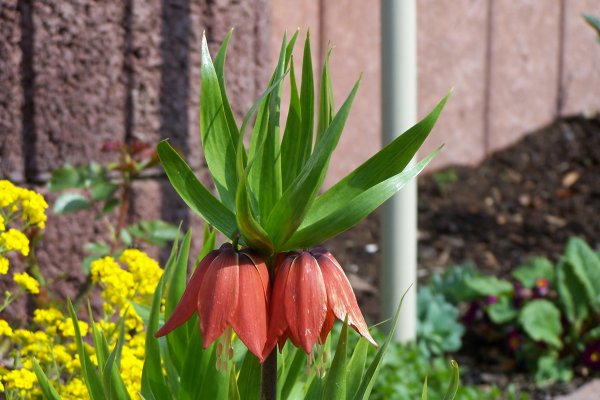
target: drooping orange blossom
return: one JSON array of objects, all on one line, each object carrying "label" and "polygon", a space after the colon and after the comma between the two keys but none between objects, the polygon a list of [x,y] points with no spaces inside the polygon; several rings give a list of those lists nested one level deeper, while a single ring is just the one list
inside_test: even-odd
[{"label": "drooping orange blossom", "polygon": [[217,250],[211,252],[201,261],[192,275],[182,296],[169,319],[156,333],[156,337],[164,336],[185,322],[197,311],[200,317],[200,328],[203,340],[203,347],[206,348],[220,337],[222,346],[218,347],[218,353],[224,352],[228,355],[232,329],[248,349],[264,362],[263,350],[267,339],[267,313],[270,289],[269,274],[264,259],[257,253],[251,249],[235,250],[230,243],[225,243]]},{"label": "drooping orange blossom", "polygon": [[309,251],[295,251],[278,258],[270,303],[268,339],[264,351],[266,357],[278,343],[281,349],[287,339],[291,340],[293,344],[303,349],[307,354],[311,354],[315,343],[324,343],[336,318],[343,321],[348,317],[348,325],[377,347],[376,343],[370,334],[365,321],[359,308],[352,288],[342,268],[330,252],[320,247]]}]

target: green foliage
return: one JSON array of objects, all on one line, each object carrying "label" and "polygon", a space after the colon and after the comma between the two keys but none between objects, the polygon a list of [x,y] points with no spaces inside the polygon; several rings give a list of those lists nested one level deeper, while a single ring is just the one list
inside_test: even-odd
[{"label": "green foliage", "polygon": [[434,294],[430,288],[426,287],[420,287],[417,296],[418,323],[417,328],[417,336],[418,344],[421,350],[426,356],[437,355],[441,355],[459,350],[461,346],[461,339],[465,330],[462,324],[458,322],[459,314],[458,308],[447,302],[441,294]]},{"label": "green foliage", "polygon": [[480,275],[472,265],[467,263],[466,264],[460,265],[450,268],[445,269],[442,274],[434,274],[430,283],[430,286],[433,292],[440,294],[451,303],[456,304],[460,302],[473,300],[479,296],[477,292],[472,289],[467,285],[467,281],[472,277],[478,276]]},{"label": "green foliage", "polygon": [[597,40],[599,44],[600,42],[600,19],[592,15],[588,14],[582,14],[583,19],[584,18],[585,22],[589,24],[595,31],[597,36]]},{"label": "green foliage", "polygon": [[[423,169],[436,152],[413,167],[404,170],[433,127],[448,97],[444,98],[430,114],[322,195],[318,194],[325,177],[331,156],[337,145],[358,88],[357,83],[339,109],[335,112],[327,55],[323,68],[318,100],[315,96],[312,59],[309,36],[305,40],[301,81],[296,76],[292,54],[297,33],[288,41],[284,36],[278,62],[267,89],[246,115],[240,128],[235,122],[224,86],[224,66],[230,34],[226,38],[213,62],[204,38],[202,54],[201,139],[206,160],[218,193],[219,200],[196,178],[190,168],[166,142],[157,147],[161,162],[173,186],[187,204],[208,223],[232,240],[241,235],[241,242],[269,255],[280,251],[313,246],[351,227],[380,205]],[[287,77],[292,83],[288,116],[285,127],[281,130],[279,117],[283,80]],[[252,126],[248,149],[244,148],[243,136],[248,125]],[[315,111],[315,99],[319,107]]]},{"label": "green foliage", "polygon": [[[567,243],[564,256],[554,265],[547,258],[536,257],[512,271],[513,282],[471,272],[465,273],[464,266],[449,270],[441,277],[434,277],[432,287],[438,288],[457,304],[466,301],[471,302],[470,308],[483,310],[488,319],[477,319],[468,321],[482,331],[511,332],[509,338],[502,337],[509,345],[509,349],[521,365],[527,366],[534,372],[538,384],[543,385],[571,379],[573,375],[573,368],[585,361],[584,355],[587,349],[595,346],[600,338],[600,332],[597,328],[597,321],[600,316],[600,256],[579,238],[571,238]],[[465,295],[462,291],[466,286],[472,292]],[[480,327],[487,324],[497,325],[484,329]],[[460,281],[462,277],[464,286]]]}]

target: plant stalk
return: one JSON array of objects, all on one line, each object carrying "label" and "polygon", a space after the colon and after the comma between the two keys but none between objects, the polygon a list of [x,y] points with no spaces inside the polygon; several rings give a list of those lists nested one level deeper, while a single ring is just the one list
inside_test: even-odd
[{"label": "plant stalk", "polygon": [[275,347],[269,355],[261,366],[261,400],[277,400],[277,347]]}]

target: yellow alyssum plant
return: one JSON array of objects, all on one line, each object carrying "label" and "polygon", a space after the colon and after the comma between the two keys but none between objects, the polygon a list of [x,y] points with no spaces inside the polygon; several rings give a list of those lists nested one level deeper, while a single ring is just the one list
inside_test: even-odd
[{"label": "yellow alyssum plant", "polygon": [[[42,398],[42,393],[35,374],[36,363],[46,372],[61,399],[89,399],[89,394],[81,375],[81,365],[76,342],[78,334],[83,337],[85,350],[96,367],[99,363],[99,356],[89,343],[94,329],[105,337],[109,348],[115,347],[119,334],[119,319],[122,318],[126,327],[120,361],[122,380],[129,395],[135,399],[140,391],[142,367],[144,362],[145,334],[143,322],[132,303],[148,308],[152,300],[152,295],[163,273],[157,261],[138,249],[126,249],[117,257],[105,257],[94,262],[91,269],[92,281],[101,288],[101,296],[103,300],[103,317],[92,322],[77,321],[77,327],[65,311],[52,305],[34,310],[32,321],[27,327],[12,326],[0,316],[0,358],[6,361],[0,368],[0,391],[9,400]],[[44,229],[47,218],[44,211],[48,206],[42,195],[31,190],[19,187],[6,180],[0,180],[0,274],[6,275],[12,267],[9,260],[10,253],[27,257],[30,253],[30,242],[27,234],[34,229]],[[26,272],[15,272],[11,277],[19,287],[18,293],[6,293],[4,304],[0,306],[0,313],[19,295],[39,293],[40,282]]]}]

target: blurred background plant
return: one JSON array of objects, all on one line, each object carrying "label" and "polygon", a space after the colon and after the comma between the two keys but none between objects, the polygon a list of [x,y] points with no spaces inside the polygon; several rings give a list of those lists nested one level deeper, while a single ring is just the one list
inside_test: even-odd
[{"label": "blurred background plant", "polygon": [[132,185],[135,179],[139,179],[153,167],[157,165],[158,160],[154,145],[135,139],[128,143],[114,141],[103,143],[102,151],[114,154],[116,160],[103,164],[92,162],[78,167],[67,164],[52,172],[48,187],[51,192],[59,193],[52,210],[57,214],[72,213],[88,209],[93,210],[96,219],[103,221],[107,233],[105,237],[96,237],[94,241],[85,244],[84,249],[88,255],[82,260],[82,268],[87,277],[85,284],[81,287],[77,296],[74,300],[74,305],[79,305],[91,288],[90,268],[93,261],[109,255],[118,257],[124,248],[139,247],[143,244],[163,248],[174,239],[177,233],[177,227],[161,219],[133,221],[128,220],[129,211],[132,195]]}]

